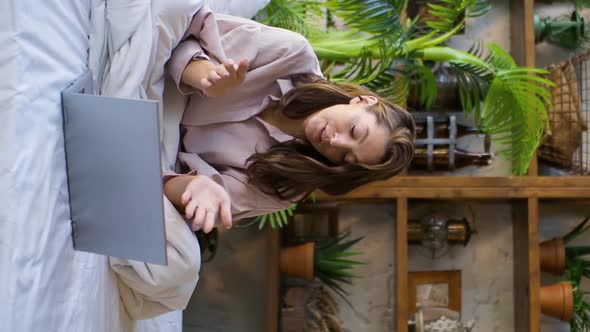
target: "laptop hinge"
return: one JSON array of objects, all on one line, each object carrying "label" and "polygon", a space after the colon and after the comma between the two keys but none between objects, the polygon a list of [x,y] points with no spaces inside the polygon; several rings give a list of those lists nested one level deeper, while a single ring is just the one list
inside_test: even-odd
[{"label": "laptop hinge", "polygon": [[75,221],[71,221],[72,233],[72,240],[75,247],[76,240],[78,236],[77,229],[77,223]]}]

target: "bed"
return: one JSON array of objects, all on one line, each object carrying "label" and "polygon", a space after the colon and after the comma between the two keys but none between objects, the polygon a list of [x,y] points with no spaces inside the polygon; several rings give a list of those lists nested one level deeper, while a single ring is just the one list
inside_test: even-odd
[{"label": "bed", "polygon": [[[121,306],[116,276],[109,266],[107,257],[73,250],[69,210],[63,136],[60,93],[89,68],[89,37],[92,33],[91,10],[100,0],[66,0],[56,1],[10,0],[0,2],[0,138],[0,286],[0,331],[182,331],[182,312],[174,311],[152,319],[137,321],[131,320]],[[268,1],[229,1],[210,1],[213,8],[235,15],[250,16]],[[182,107],[182,102],[173,98],[166,103]]]}]

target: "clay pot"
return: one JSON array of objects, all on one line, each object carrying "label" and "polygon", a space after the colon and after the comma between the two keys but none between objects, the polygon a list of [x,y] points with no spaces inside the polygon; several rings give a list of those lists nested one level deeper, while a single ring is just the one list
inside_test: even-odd
[{"label": "clay pot", "polygon": [[572,284],[568,283],[559,283],[541,287],[540,294],[541,312],[546,315],[565,321],[570,321],[572,317],[574,304],[573,297],[573,291]]},{"label": "clay pot", "polygon": [[304,244],[281,249],[280,256],[280,270],[282,273],[312,281],[314,280],[314,242],[309,242]]},{"label": "clay pot", "polygon": [[566,266],[566,259],[565,246],[562,238],[554,238],[554,239],[542,242],[540,245],[540,267],[542,271],[549,273],[556,276],[561,276],[564,274]]},{"label": "clay pot", "polygon": [[[459,86],[459,81],[457,76],[449,66],[440,64],[438,64],[432,69],[437,86],[437,94],[431,108],[434,110],[457,111],[462,111],[462,106],[460,101]],[[413,81],[410,85],[410,89],[407,102],[408,106],[416,110],[424,110],[424,105],[421,104],[418,89],[420,82]]]}]

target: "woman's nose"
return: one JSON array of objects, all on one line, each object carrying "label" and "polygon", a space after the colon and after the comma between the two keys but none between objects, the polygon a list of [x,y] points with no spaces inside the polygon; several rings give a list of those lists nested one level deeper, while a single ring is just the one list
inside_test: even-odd
[{"label": "woman's nose", "polygon": [[337,133],[336,132],[332,138],[330,138],[330,145],[337,148],[350,148],[352,143],[353,142],[344,135],[341,135]]}]

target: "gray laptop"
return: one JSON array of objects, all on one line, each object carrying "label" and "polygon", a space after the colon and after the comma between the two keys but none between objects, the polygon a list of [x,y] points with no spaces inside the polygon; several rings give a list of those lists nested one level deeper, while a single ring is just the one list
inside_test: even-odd
[{"label": "gray laptop", "polygon": [[167,264],[161,173],[158,113],[158,103],[150,101],[114,98],[92,95],[92,78],[88,72],[62,93],[65,146],[70,207],[74,248],[83,251],[159,264]]}]

